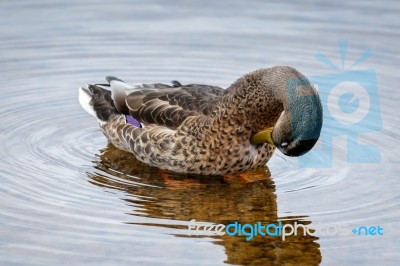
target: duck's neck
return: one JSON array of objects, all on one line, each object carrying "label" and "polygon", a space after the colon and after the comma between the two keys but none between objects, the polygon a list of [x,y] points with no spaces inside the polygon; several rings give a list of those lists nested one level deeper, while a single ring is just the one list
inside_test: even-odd
[{"label": "duck's neck", "polygon": [[[285,123],[290,123],[290,113],[296,112],[296,119],[305,119],[312,116],[302,115],[308,110],[315,110],[314,105],[319,104],[319,98],[314,100],[308,100],[298,96],[317,95],[315,89],[311,86],[306,78],[295,69],[288,67],[272,67],[274,68],[262,69],[250,73],[242,77],[233,83],[227,90],[223,99],[221,99],[222,108],[220,109],[225,116],[228,123],[232,124],[234,119],[238,125],[242,124],[256,132],[276,125],[276,123],[285,120]],[[297,108],[305,108],[303,110]],[[283,116],[282,111],[285,111]],[[304,82],[305,86],[302,86]]]},{"label": "duck's neck", "polygon": [[262,83],[263,69],[248,74],[238,79],[226,90],[225,95],[221,100],[219,108],[222,116],[221,122],[226,122],[232,124],[236,123],[236,124],[250,129],[255,132],[273,126],[276,122],[284,109],[284,104],[281,98],[273,88],[266,88]]}]

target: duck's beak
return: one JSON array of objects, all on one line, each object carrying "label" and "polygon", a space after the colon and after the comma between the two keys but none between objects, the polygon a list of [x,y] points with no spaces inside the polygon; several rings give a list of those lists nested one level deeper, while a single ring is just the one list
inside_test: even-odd
[{"label": "duck's beak", "polygon": [[274,145],[271,135],[272,133],[273,127],[270,127],[258,132],[251,136],[251,140],[250,140],[252,144],[262,144],[267,142],[272,145]]}]

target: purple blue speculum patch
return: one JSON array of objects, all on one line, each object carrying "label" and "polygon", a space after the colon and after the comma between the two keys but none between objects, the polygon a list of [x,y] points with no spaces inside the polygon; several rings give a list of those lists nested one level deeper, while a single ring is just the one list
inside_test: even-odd
[{"label": "purple blue speculum patch", "polygon": [[140,122],[131,116],[129,115],[125,115],[126,121],[126,122],[135,126],[139,128],[141,128],[141,126]]}]

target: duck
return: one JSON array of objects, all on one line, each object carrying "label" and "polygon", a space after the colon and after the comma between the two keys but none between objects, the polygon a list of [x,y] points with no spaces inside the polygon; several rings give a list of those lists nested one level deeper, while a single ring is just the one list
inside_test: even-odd
[{"label": "duck", "polygon": [[111,144],[120,149],[132,153],[140,162],[171,172],[205,175],[221,175],[244,172],[261,167],[265,167],[277,148],[286,156],[300,156],[311,150],[319,138],[322,126],[323,116],[322,105],[317,91],[307,78],[293,67],[285,66],[274,66],[253,71],[237,79],[226,90],[218,86],[199,84],[188,84],[184,85],[177,81],[173,81],[169,84],[156,83],[131,85],[116,77],[106,76],[108,83],[90,84],[79,88],[79,101],[84,110],[96,118],[101,130]]}]

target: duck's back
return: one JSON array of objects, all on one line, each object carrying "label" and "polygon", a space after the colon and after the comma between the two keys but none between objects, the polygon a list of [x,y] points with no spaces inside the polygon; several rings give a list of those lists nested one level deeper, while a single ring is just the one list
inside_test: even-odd
[{"label": "duck's back", "polygon": [[225,90],[216,86],[197,84],[193,84],[183,85],[176,81],[172,81],[172,86],[160,83],[152,84],[142,84],[129,87],[129,85],[122,84],[122,81],[116,78],[108,77],[112,93],[112,97],[117,108],[122,114],[130,115],[143,124],[154,124],[174,129],[180,126],[185,119],[190,116],[209,115],[216,102],[224,94]]}]

